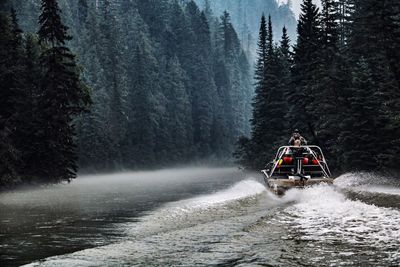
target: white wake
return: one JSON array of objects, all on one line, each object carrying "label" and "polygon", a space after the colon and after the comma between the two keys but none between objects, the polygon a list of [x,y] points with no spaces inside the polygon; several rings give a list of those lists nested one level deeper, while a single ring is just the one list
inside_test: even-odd
[{"label": "white wake", "polygon": [[289,190],[284,198],[290,200],[297,202],[284,210],[287,214],[281,222],[288,223],[295,229],[301,233],[304,240],[342,242],[374,247],[396,247],[400,245],[400,211],[396,209],[380,207],[364,203],[360,201],[347,199],[345,195],[332,186],[325,185],[321,185],[301,190]]}]

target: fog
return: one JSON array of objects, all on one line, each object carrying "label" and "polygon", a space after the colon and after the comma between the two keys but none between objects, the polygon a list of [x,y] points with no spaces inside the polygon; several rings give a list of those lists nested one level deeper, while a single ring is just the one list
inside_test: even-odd
[{"label": "fog", "polygon": [[166,190],[174,188],[178,190],[190,185],[195,186],[197,181],[203,183],[227,173],[238,173],[234,168],[185,168],[181,169],[166,169],[155,171],[128,172],[120,173],[96,175],[86,175],[80,176],[68,184],[61,184],[4,193],[0,197],[0,203],[4,205],[21,205],[40,206],[44,205],[54,208],[63,208],[67,205],[71,207],[75,206],[81,210],[86,205],[92,205],[93,199],[105,198],[108,200],[103,204],[118,204],[120,193],[129,194],[134,198],[138,196],[144,196],[150,193],[153,194],[157,192],[161,193]]}]

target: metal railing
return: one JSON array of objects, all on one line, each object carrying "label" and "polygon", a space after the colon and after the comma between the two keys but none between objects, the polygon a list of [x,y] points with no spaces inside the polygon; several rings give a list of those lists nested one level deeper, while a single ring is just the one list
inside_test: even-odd
[{"label": "metal railing", "polygon": [[[331,173],[326,161],[325,157],[320,147],[313,145],[306,145],[304,146],[281,146],[278,150],[277,152],[274,160],[272,169],[268,172],[267,170],[260,170],[267,176],[265,177],[270,178],[272,176],[276,169],[279,163],[279,160],[286,154],[293,154],[293,150],[296,149],[303,148],[316,159],[322,171],[327,178],[331,177]],[[320,156],[319,158],[317,154],[317,152]]]}]

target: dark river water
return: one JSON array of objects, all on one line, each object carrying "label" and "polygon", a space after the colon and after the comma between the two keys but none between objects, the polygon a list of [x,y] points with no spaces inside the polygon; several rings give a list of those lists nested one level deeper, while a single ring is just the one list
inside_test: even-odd
[{"label": "dark river water", "polygon": [[321,185],[301,190],[290,190],[282,197],[278,197],[267,191],[257,175],[245,174],[232,168],[195,168],[79,177],[71,184],[0,194],[0,266],[100,266],[400,266],[400,187],[397,180],[368,174],[346,174],[336,179],[333,186]]}]

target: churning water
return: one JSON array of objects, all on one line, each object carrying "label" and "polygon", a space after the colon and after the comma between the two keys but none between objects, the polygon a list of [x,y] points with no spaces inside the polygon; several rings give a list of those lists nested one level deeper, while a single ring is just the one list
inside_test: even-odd
[{"label": "churning water", "polygon": [[301,190],[290,190],[282,197],[278,197],[269,192],[257,178],[252,178],[233,169],[191,169],[86,177],[66,186],[58,186],[45,189],[8,193],[0,196],[1,209],[1,250],[6,252],[1,258],[8,266],[26,263],[30,266],[302,266],[398,266],[400,262],[400,188],[395,180],[368,174],[348,174],[336,179],[334,186],[321,185]]}]

